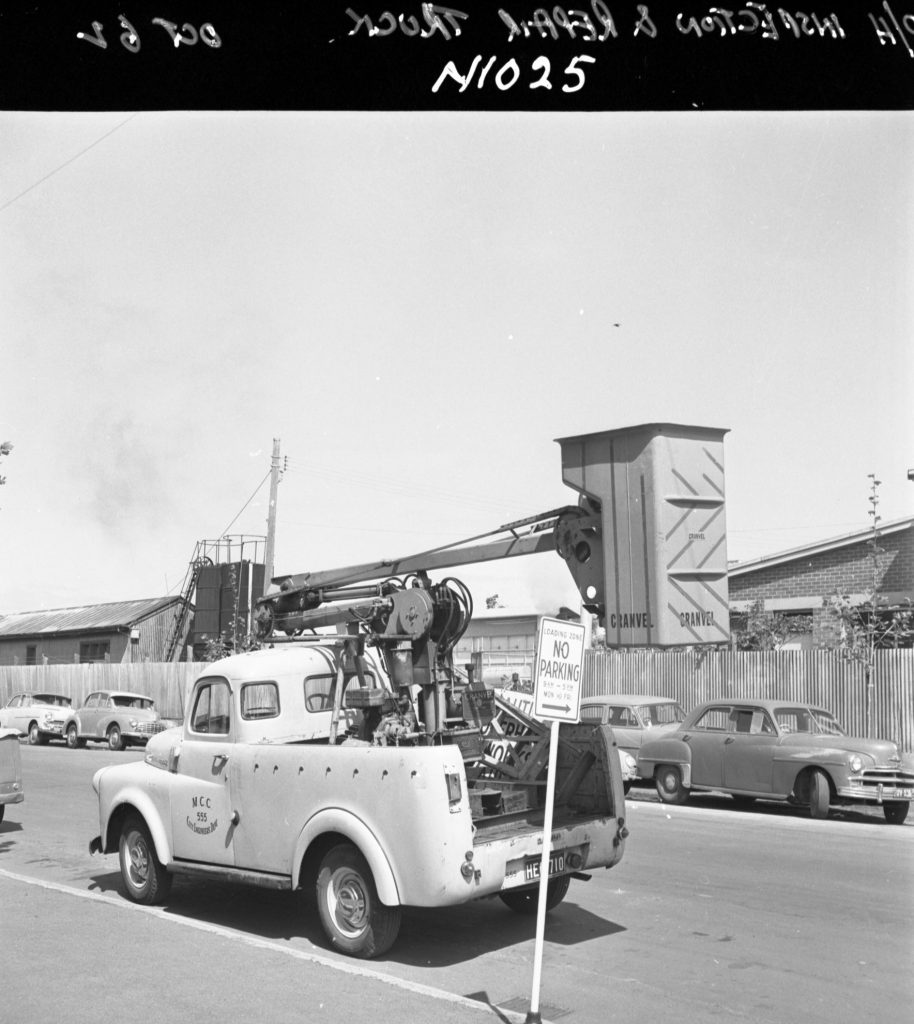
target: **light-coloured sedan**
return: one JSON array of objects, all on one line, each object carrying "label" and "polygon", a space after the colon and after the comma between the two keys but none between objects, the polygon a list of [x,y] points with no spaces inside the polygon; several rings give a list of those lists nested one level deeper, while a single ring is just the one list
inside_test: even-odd
[{"label": "light-coloured sedan", "polygon": [[51,738],[64,739],[63,725],[71,709],[71,698],[62,695],[44,692],[23,692],[14,695],[0,711],[0,728],[15,729],[20,735],[27,736],[30,744],[46,744]]},{"label": "light-coloured sedan", "polygon": [[79,708],[72,710],[64,724],[64,732],[68,746],[72,748],[85,746],[87,740],[106,742],[111,750],[121,750],[130,745],[144,746],[150,737],[168,727],[169,723],[162,720],[159,716],[152,699],[147,696],[126,691],[100,691],[90,694]]},{"label": "light-coloured sedan", "polygon": [[581,721],[611,726],[619,749],[627,790],[633,780],[638,778],[637,759],[641,746],[646,740],[658,737],[677,728],[684,718],[684,711],[676,699],[638,694],[613,694],[583,698],[581,702]]}]

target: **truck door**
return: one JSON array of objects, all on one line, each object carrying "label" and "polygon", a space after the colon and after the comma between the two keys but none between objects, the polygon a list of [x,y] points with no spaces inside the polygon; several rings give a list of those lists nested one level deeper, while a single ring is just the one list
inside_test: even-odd
[{"label": "truck door", "polygon": [[234,831],[230,764],[233,748],[232,690],[227,680],[218,676],[198,679],[191,698],[191,711],[188,717],[177,765],[176,776],[171,795],[171,812],[175,858],[215,865],[234,865]]}]

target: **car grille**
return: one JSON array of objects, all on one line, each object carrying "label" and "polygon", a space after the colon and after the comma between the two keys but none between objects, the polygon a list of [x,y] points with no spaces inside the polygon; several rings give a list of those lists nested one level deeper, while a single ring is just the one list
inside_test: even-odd
[{"label": "car grille", "polygon": [[140,735],[149,736],[159,733],[167,728],[167,724],[161,721],[143,722],[138,723],[135,732]]},{"label": "car grille", "polygon": [[900,768],[876,768],[864,770],[857,781],[864,787],[875,789],[879,786],[899,788],[914,787],[914,771],[905,769]]}]

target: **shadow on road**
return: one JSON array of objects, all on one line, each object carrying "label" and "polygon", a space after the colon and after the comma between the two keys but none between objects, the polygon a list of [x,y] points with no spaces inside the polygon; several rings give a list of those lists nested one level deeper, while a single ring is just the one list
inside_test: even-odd
[{"label": "shadow on road", "polygon": [[[522,915],[508,909],[495,897],[459,906],[443,908],[404,908],[400,935],[393,949],[379,960],[419,967],[446,967],[534,939],[536,915]],[[168,902],[161,908],[170,916],[202,922],[270,940],[306,940],[323,954],[332,954],[320,924],[314,900],[310,894],[282,892],[213,881],[200,881],[176,877]],[[569,946],[625,931],[624,926],[602,919],[569,898],[547,916],[546,937],[550,943]],[[119,872],[104,872],[91,876],[89,890],[110,895],[122,894]]]},{"label": "shadow on road", "polygon": [[[808,808],[785,802],[759,799],[747,804],[740,804],[731,796],[723,793],[691,793],[685,805],[678,805],[677,809],[693,807],[785,818],[812,820]],[[861,804],[830,808],[827,821],[889,826],[881,806]],[[630,802],[662,804],[652,787],[634,787],[627,798]],[[914,817],[905,824],[914,826]]]}]

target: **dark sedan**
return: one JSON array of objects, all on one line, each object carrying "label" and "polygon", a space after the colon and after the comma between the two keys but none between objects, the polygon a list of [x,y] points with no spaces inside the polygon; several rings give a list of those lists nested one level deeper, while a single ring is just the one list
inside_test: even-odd
[{"label": "dark sedan", "polygon": [[638,756],[638,770],[642,778],[653,778],[662,801],[677,804],[685,802],[692,791],[720,791],[731,794],[738,802],[749,803],[758,798],[782,800],[808,807],[813,818],[825,818],[831,805],[871,803],[882,806],[887,822],[903,824],[914,795],[914,755],[901,753],[891,741],[847,736],[830,711],[803,703],[773,700],[734,700],[707,701],[693,710],[676,730],[643,745]]}]

